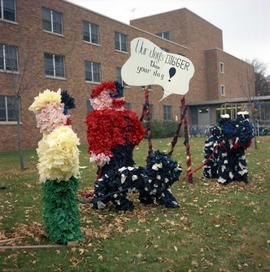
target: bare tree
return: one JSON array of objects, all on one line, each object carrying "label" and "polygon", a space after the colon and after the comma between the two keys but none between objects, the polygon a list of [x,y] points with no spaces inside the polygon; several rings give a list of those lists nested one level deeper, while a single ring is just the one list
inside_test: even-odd
[{"label": "bare tree", "polygon": [[255,89],[256,95],[260,96],[263,95],[268,95],[270,94],[270,90],[266,79],[266,64],[257,60],[258,59],[254,59],[251,61],[246,60],[254,67],[255,79]]},{"label": "bare tree", "polygon": [[[44,70],[44,66],[40,67],[39,68],[37,63],[41,56],[42,52],[40,50],[38,43],[26,37],[26,41],[21,41],[21,46],[19,49],[19,54],[16,52],[19,56],[17,64],[17,57],[13,58],[15,61],[11,63],[10,85],[15,95],[14,105],[17,123],[16,125],[17,131],[17,149],[19,154],[19,158],[20,168],[22,171],[25,169],[24,156],[22,144],[22,133],[21,129],[22,117],[22,108],[21,99],[24,92],[34,87],[37,89],[46,87],[42,85],[42,80],[38,79],[43,76]],[[67,49],[62,55],[67,55],[71,53],[75,47],[75,44],[78,39],[78,33],[72,31],[72,35]],[[33,67],[38,67],[35,71]]]},{"label": "bare tree", "polygon": [[[253,69],[250,69],[247,65],[243,74],[243,71],[242,71],[238,73],[238,76],[240,84],[240,88],[247,99],[248,101],[247,109],[250,113],[250,118],[253,124],[256,124],[256,116],[257,118],[255,103],[256,105],[256,99],[255,80],[255,74],[254,67],[253,65]],[[256,134],[255,132],[254,145],[256,150],[257,149],[257,145]]]}]

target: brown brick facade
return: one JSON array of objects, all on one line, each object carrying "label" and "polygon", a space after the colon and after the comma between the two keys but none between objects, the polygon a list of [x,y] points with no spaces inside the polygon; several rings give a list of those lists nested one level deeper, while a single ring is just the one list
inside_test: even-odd
[{"label": "brown brick facade", "polygon": [[[39,92],[48,89],[57,90],[58,88],[67,89],[76,100],[76,109],[71,111],[74,130],[78,133],[82,143],[86,143],[86,128],[84,122],[87,111],[87,100],[89,96],[89,92],[93,85],[85,81],[85,70],[84,61],[90,60],[101,64],[101,81],[116,79],[116,67],[122,67],[130,54],[115,50],[114,35],[115,31],[127,34],[128,42],[137,37],[143,37],[152,41],[159,46],[167,49],[171,52],[184,55],[191,59],[195,67],[195,75],[191,81],[190,90],[187,96],[188,102],[198,102],[219,99],[217,87],[221,82],[225,82],[226,94],[230,98],[241,96],[238,79],[241,79],[242,87],[250,84],[242,74],[251,69],[249,65],[227,54],[222,51],[222,34],[220,30],[186,9],[180,10],[132,21],[132,26],[124,24],[104,16],[61,0],[16,0],[16,23],[5,22],[0,20],[0,44],[6,44],[17,46],[19,58],[19,75],[0,71],[0,95],[14,95],[14,89],[21,89],[22,115],[22,144],[25,149],[35,147],[41,136],[39,132],[35,127],[36,123],[33,114],[27,110],[34,98]],[[150,103],[154,105],[154,118],[163,120],[163,105],[171,105],[173,120],[178,114],[180,96],[172,95],[160,102],[157,101],[163,96],[161,87],[154,86],[150,94]],[[44,73],[44,52],[64,55],[65,65],[65,80],[47,78]],[[63,13],[63,36],[57,35],[43,31],[42,22],[42,6]],[[0,122],[0,151],[16,150],[16,124]],[[83,41],[83,30],[82,23],[84,19],[100,26],[100,45],[94,45]],[[136,112],[140,114],[144,98],[142,88],[138,87],[127,87],[125,91],[126,101],[130,103]],[[171,41],[160,38],[153,34],[163,31],[169,31],[171,35]],[[218,64],[220,60],[224,61],[225,75],[218,75]],[[213,48],[220,48],[214,50],[204,51]],[[237,71],[240,76],[235,77]]]}]

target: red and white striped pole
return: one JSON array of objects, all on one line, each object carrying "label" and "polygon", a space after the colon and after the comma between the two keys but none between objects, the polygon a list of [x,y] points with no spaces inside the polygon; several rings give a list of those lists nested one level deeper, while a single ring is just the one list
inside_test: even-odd
[{"label": "red and white striped pole", "polygon": [[191,165],[192,165],[190,149],[189,138],[188,126],[187,117],[187,108],[185,99],[185,95],[181,100],[181,103],[182,113],[184,113],[183,119],[184,127],[184,144],[186,148],[186,167],[187,165],[186,175],[188,179],[188,182],[191,183],[193,182],[192,176]]}]

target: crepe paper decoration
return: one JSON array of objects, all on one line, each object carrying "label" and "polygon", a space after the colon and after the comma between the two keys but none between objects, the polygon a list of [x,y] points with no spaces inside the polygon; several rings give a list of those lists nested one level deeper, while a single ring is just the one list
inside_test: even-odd
[{"label": "crepe paper decoration", "polygon": [[55,129],[48,135],[44,135],[38,144],[37,152],[39,160],[38,167],[40,179],[40,182],[44,182],[49,179],[50,180],[54,180],[58,182],[64,182],[69,180],[73,176],[77,178],[79,177],[79,151],[77,146],[80,144],[77,136],[69,126],[62,126]]},{"label": "crepe paper decoration", "polygon": [[79,143],[79,139],[70,126],[69,116],[67,110],[75,107],[74,100],[66,91],[56,92],[47,90],[38,95],[29,109],[35,113],[38,127],[43,134],[43,138],[39,141],[37,151],[39,161],[37,166],[39,173],[39,179],[42,183],[43,193],[43,217],[45,228],[48,234],[49,239],[55,243],[66,244],[72,241],[78,241],[83,237],[80,228],[79,211],[77,195],[79,172],[79,152],[78,147]]},{"label": "crepe paper decoration", "polygon": [[68,182],[59,182],[56,180],[48,180],[42,185],[43,193],[43,216],[45,229],[47,233],[50,240],[56,243],[62,244],[66,244],[70,241],[76,241],[80,240],[83,236],[80,230],[80,223],[78,203],[77,195],[78,185],[78,181],[75,177],[71,177]]},{"label": "crepe paper decoration", "polygon": [[[144,138],[145,130],[135,113],[120,106],[124,100],[121,96],[121,87],[115,83],[114,85],[109,82],[96,87],[92,92],[90,100],[94,110],[88,114],[86,122],[88,127],[87,132],[87,137],[89,146],[90,160],[95,162],[99,168],[97,181],[95,183],[94,196],[92,200],[93,207],[99,209],[105,208],[108,202],[112,202],[118,210],[132,210],[134,206],[131,200],[128,199],[128,192],[139,192],[139,199],[143,204],[155,203],[176,209],[179,205],[170,190],[171,185],[179,179],[181,169],[177,163],[171,160],[169,156],[158,151],[149,153],[146,167],[134,167],[133,153],[134,147]],[[144,93],[147,97],[147,92]]]},{"label": "crepe paper decoration", "polygon": [[39,128],[41,133],[43,133],[47,134],[51,132],[56,128],[65,124],[67,119],[63,112],[64,112],[64,105],[53,102],[49,104],[47,104],[35,112],[36,116],[37,128]]},{"label": "crepe paper decoration", "polygon": [[245,151],[251,144],[252,139],[254,136],[254,130],[249,120],[249,116],[247,112],[239,112],[236,119],[230,119],[228,115],[222,115],[218,125],[211,128],[211,133],[209,137],[205,142],[204,155],[206,161],[203,173],[206,178],[213,179],[217,179],[220,184],[227,184],[233,181],[241,181],[248,182],[248,169],[245,155]]},{"label": "crepe paper decoration", "polygon": [[61,96],[60,91],[57,92],[51,91],[47,89],[45,91],[34,98],[34,101],[29,108],[30,111],[36,112],[45,106],[52,103],[61,105]]},{"label": "crepe paper decoration", "polygon": [[111,171],[104,174],[95,184],[95,196],[92,201],[94,208],[101,209],[105,208],[108,202],[112,202],[115,206],[117,210],[131,210],[135,207],[132,202],[128,197],[128,192],[138,192],[140,202],[144,204],[151,204],[155,203],[170,208],[177,208],[179,205],[176,199],[172,194],[170,187],[178,180],[182,170],[180,166],[170,158],[167,154],[157,151],[156,151],[147,156],[147,163],[146,167],[123,166],[119,168],[110,169]]}]

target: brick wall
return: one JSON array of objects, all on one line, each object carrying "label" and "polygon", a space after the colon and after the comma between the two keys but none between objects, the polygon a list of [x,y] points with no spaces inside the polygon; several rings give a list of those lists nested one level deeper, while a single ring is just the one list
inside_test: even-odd
[{"label": "brick wall", "polygon": [[[14,84],[21,89],[22,105],[22,136],[23,148],[34,148],[41,137],[39,131],[35,128],[36,124],[33,113],[29,112],[28,108],[37,94],[45,89],[67,89],[76,100],[76,109],[71,111],[74,129],[78,134],[82,143],[86,143],[86,129],[84,121],[87,113],[86,105],[90,90],[94,86],[85,81],[85,73],[84,60],[90,60],[101,64],[102,81],[116,79],[116,67],[122,67],[130,54],[116,51],[114,47],[114,32],[118,31],[127,34],[129,43],[133,38],[140,37],[147,38],[159,46],[167,49],[171,52],[184,55],[191,59],[195,66],[195,74],[190,85],[190,90],[187,96],[187,101],[194,102],[216,99],[215,86],[215,63],[207,57],[204,50],[211,48],[222,48],[222,31],[186,9],[180,10],[132,21],[132,27],[91,11],[61,0],[17,0],[16,12],[17,24],[0,21],[0,43],[18,46],[20,74],[16,75],[0,72],[0,95],[14,95]],[[45,78],[43,52],[65,55],[65,80]],[[163,119],[163,105],[172,105],[172,111],[173,119],[178,114],[180,97],[176,95],[171,95],[159,103],[163,92],[161,87],[154,86],[150,96],[150,103],[154,105],[154,111],[155,119]],[[63,13],[64,37],[42,31],[42,7],[49,8]],[[224,78],[229,97],[233,96],[234,92],[230,92],[229,84],[234,81],[234,67],[241,69],[246,66],[236,58],[231,57],[219,50],[216,54],[215,60],[224,59],[225,65],[225,71]],[[16,124],[0,124],[0,151],[16,150]],[[83,33],[82,20],[87,20],[100,26],[100,46],[95,45],[84,42],[82,37]],[[131,103],[133,110],[140,114],[144,99],[142,87],[131,87],[125,89],[126,102]],[[172,41],[168,41],[148,32],[156,33],[170,30]],[[226,73],[227,62],[233,62],[230,72]],[[208,71],[209,62],[213,70]],[[223,79],[218,77],[218,83]]]}]

